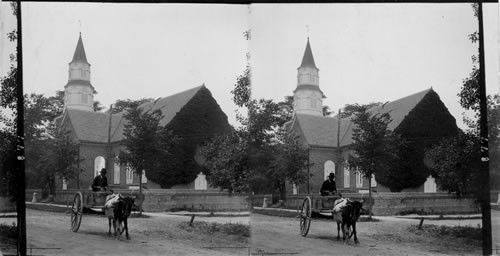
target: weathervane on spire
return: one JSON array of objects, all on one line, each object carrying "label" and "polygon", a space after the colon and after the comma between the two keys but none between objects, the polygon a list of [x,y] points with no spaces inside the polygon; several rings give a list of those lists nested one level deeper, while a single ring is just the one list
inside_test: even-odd
[{"label": "weathervane on spire", "polygon": [[309,40],[309,35],[310,29],[309,25],[306,25],[307,37]]},{"label": "weathervane on spire", "polygon": [[82,25],[81,20],[78,20],[79,24],[79,31],[81,35],[81,29]]}]

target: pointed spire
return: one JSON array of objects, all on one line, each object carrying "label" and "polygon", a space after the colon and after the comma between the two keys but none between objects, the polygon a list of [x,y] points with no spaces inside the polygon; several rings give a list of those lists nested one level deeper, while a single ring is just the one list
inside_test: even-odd
[{"label": "pointed spire", "polygon": [[317,68],[315,65],[315,64],[311,48],[309,41],[309,36],[307,39],[307,43],[302,62],[299,68],[306,67],[313,67],[317,69]]},{"label": "pointed spire", "polygon": [[71,62],[71,63],[76,62],[82,62],[88,64],[89,64],[86,58],[86,56],[85,52],[81,35],[81,31],[79,37],[79,38],[75,51],[73,58]]}]

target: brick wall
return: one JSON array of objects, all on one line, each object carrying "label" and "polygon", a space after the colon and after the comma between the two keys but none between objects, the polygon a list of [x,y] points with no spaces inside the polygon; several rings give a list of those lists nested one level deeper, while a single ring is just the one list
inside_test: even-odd
[{"label": "brick wall", "polygon": [[[143,209],[149,212],[157,212],[181,210],[200,211],[245,211],[249,210],[249,202],[246,195],[232,195],[226,192],[196,190],[182,190],[160,189],[153,189],[143,191],[144,196]],[[75,195],[78,190],[58,190],[55,199],[56,202],[65,204],[72,202]],[[120,193],[125,196],[138,196],[139,192],[138,190],[116,190],[115,193]],[[92,193],[88,190],[83,192],[85,194]]]},{"label": "brick wall", "polygon": [[[309,193],[314,194],[318,194],[322,184],[325,180],[324,173],[325,162],[329,160],[333,161],[335,164],[336,184],[338,189],[344,189],[344,163],[341,163],[339,168],[337,165],[337,151],[333,148],[322,148],[312,147],[309,153],[309,162],[314,165],[309,168],[309,173],[312,175],[309,179],[309,186],[310,188]],[[350,172],[349,181],[350,179],[349,190],[368,189],[368,180],[364,178],[363,183],[361,187],[356,187],[356,176],[354,172]],[[347,159],[352,150],[347,148],[343,148],[341,154],[341,159]],[[307,182],[304,184],[299,186],[298,193],[307,193]],[[287,186],[287,192],[291,194],[291,186]]]},{"label": "brick wall", "polygon": [[[406,214],[412,213],[427,214],[463,214],[480,213],[480,207],[474,203],[473,198],[458,199],[453,195],[445,193],[420,193],[408,192],[406,193],[379,193],[373,194],[374,203],[372,211],[374,215],[384,216]],[[297,209],[301,206],[304,199],[307,195],[288,195],[284,207],[290,209]],[[361,200],[363,197],[366,202],[368,194],[356,194],[346,193],[342,196],[357,200]],[[252,196],[252,206],[257,206],[262,207],[264,195]],[[316,202],[318,197],[314,195],[313,202],[313,208],[320,207]],[[270,197],[268,195],[268,203]]]}]

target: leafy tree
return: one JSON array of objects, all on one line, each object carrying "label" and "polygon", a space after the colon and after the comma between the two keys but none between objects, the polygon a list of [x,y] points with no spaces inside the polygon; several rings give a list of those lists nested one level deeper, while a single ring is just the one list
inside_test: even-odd
[{"label": "leafy tree", "polygon": [[[251,93],[251,70],[248,64],[242,75],[237,77],[234,89],[231,91],[234,103],[238,106],[246,109],[246,116],[237,112],[237,120],[243,125],[231,133],[214,140],[203,147],[202,151],[205,158],[205,166],[210,172],[209,180],[214,185],[233,191],[240,192],[250,190],[255,193],[273,193],[277,191],[283,195],[285,189],[284,185],[287,180],[298,183],[302,182],[302,176],[299,170],[302,166],[303,160],[308,155],[298,145],[279,132],[285,123],[291,120],[293,115],[293,96],[288,96],[281,102],[263,99],[253,99]],[[249,30],[244,33],[248,41],[251,35]],[[290,164],[297,164],[295,167]]]},{"label": "leafy tree", "polygon": [[329,106],[323,106],[322,110],[323,114],[323,116],[329,116],[333,113],[330,108]]},{"label": "leafy tree", "polygon": [[114,114],[123,112],[124,111],[128,108],[134,108],[137,106],[139,106],[144,103],[153,101],[153,99],[151,98],[142,98],[144,99],[134,100],[129,99],[123,100],[117,100],[113,105],[112,113]]},{"label": "leafy tree", "polygon": [[79,170],[77,169],[78,159],[78,147],[77,142],[72,139],[67,131],[59,131],[55,124],[52,124],[48,129],[49,136],[43,141],[43,149],[36,164],[36,169],[41,175],[41,179],[44,184],[46,184],[50,194],[55,195],[56,190],[55,181],[57,175],[62,179],[70,180],[73,179],[77,176]]},{"label": "leafy tree", "polygon": [[226,189],[230,192],[235,192],[240,193],[249,191],[249,187],[247,182],[250,172],[248,168],[248,157],[246,153],[246,148],[247,144],[235,131],[226,134],[217,136],[210,142],[200,148],[200,153],[204,159],[204,165],[208,172],[208,182],[214,187],[218,187],[222,189]]},{"label": "leafy tree", "polygon": [[369,109],[376,106],[382,105],[382,103],[380,102],[374,102],[367,104],[363,104],[361,105],[357,103],[353,104],[346,104],[343,109],[340,116],[342,117],[340,118],[344,118],[352,116],[356,113],[368,110]]},{"label": "leafy tree", "polygon": [[500,172],[496,171],[500,168],[500,108],[500,95],[497,94],[492,96],[490,94],[488,97],[488,109],[487,113],[488,117],[489,148],[490,162],[490,185],[492,190],[500,190]]},{"label": "leafy tree", "polygon": [[16,144],[15,135],[12,131],[8,129],[1,129],[0,132],[0,190],[0,196],[9,196],[12,202],[14,202],[17,188],[16,182],[14,182],[15,178],[14,167],[16,163]]},{"label": "leafy tree", "polygon": [[[460,105],[465,109],[473,112],[473,118],[469,117],[464,114],[464,122],[468,125],[467,135],[459,139],[463,140],[469,140],[466,145],[475,145],[474,152],[468,152],[472,155],[477,157],[478,159],[465,158],[471,161],[470,165],[474,165],[481,159],[481,144],[477,141],[480,141],[480,105],[481,101],[480,94],[480,72],[479,59],[478,55],[472,55],[472,70],[468,77],[463,80],[461,91],[458,93]],[[490,164],[490,185],[494,186],[495,175],[499,177],[495,171],[491,171],[500,166],[500,160],[496,156],[500,150],[499,136],[500,122],[499,118],[500,114],[500,100],[498,95],[488,95],[487,102],[488,134],[489,132],[488,148],[491,159]],[[469,178],[469,186],[480,188],[484,187],[485,180],[473,178],[478,176],[482,177],[477,173],[481,173],[481,169],[476,169],[472,168],[467,175]],[[479,41],[479,32],[476,31],[469,35],[469,39],[474,44]],[[475,16],[478,17],[479,4],[472,4]],[[438,179],[438,184],[446,187],[446,180]],[[480,194],[473,193],[480,202],[482,198]],[[453,152],[465,150],[461,148],[456,148]],[[449,169],[448,171],[452,172],[456,169]],[[467,193],[456,193],[459,195],[463,195]],[[455,143],[451,145],[456,145],[459,143]],[[433,168],[439,168],[437,165]],[[461,164],[457,162],[456,165]],[[458,168],[456,171],[460,171]]]},{"label": "leafy tree", "polygon": [[281,130],[277,135],[279,142],[275,145],[274,150],[273,159],[270,164],[267,175],[271,178],[272,182],[280,195],[280,198],[284,200],[286,197],[286,181],[288,181],[290,185],[294,184],[299,185],[304,183],[307,179],[307,174],[305,171],[309,165],[308,160],[308,149],[298,142],[297,138],[285,131]]},{"label": "leafy tree", "polygon": [[458,137],[446,138],[427,152],[426,157],[430,160],[432,167],[436,174],[440,187],[444,190],[451,192],[455,192],[458,197],[469,195],[473,195],[479,198],[481,190],[480,181],[480,160],[479,141],[477,136],[471,133],[461,133]]},{"label": "leafy tree", "polygon": [[[47,97],[42,94],[37,94],[33,93],[24,95],[24,120],[25,142],[26,147],[25,151],[26,159],[25,165],[26,179],[26,186],[30,188],[44,188],[47,184],[46,173],[40,172],[37,167],[41,158],[42,152],[51,149],[52,142],[49,138],[57,135],[51,126],[56,118],[62,114],[63,108],[63,91],[57,91],[55,96]],[[47,190],[43,190],[44,195],[47,193],[53,194],[55,187],[46,187]],[[55,185],[52,181],[51,185]]]},{"label": "leafy tree", "polygon": [[[17,111],[16,109],[18,105],[17,80],[18,74],[17,65],[17,55],[14,53],[9,55],[10,59],[10,66],[7,74],[0,79],[0,121],[2,125],[0,125],[0,166],[1,182],[0,187],[3,195],[9,196],[12,202],[15,202],[17,197],[17,193],[22,191],[16,189],[16,175],[23,170],[18,170],[17,157],[18,151],[16,138],[17,116]],[[12,31],[7,33],[7,37],[10,42],[16,42],[17,38],[17,30],[15,29]],[[16,14],[17,3],[12,2],[11,6],[15,17]]]},{"label": "leafy tree", "polygon": [[[392,168],[386,169],[377,175],[377,181],[381,184],[389,188],[394,192],[398,192],[406,188],[412,188],[421,186],[429,175],[433,174],[424,161],[426,151],[443,138],[457,136],[459,128],[456,125],[456,121],[434,91],[427,92],[417,105],[410,111],[393,131],[401,136],[406,141],[405,145],[400,148],[399,158],[404,160],[394,163]],[[439,122],[434,121],[439,119]]]},{"label": "leafy tree", "polygon": [[124,126],[124,137],[123,144],[126,150],[121,150],[119,154],[119,161],[120,165],[129,167],[133,169],[135,173],[141,177],[142,171],[146,170],[151,180],[160,182],[164,179],[172,178],[169,174],[169,169],[165,167],[166,159],[170,160],[171,153],[178,138],[173,135],[171,130],[164,127],[160,126],[160,121],[163,117],[160,110],[152,111],[144,111],[136,104],[128,108],[124,116],[127,122]]},{"label": "leafy tree", "polygon": [[234,88],[231,92],[233,95],[233,101],[237,106],[242,107],[248,107],[248,103],[250,102],[251,96],[251,83],[250,85],[251,70],[249,65],[247,65],[242,75],[238,76],[236,80],[236,83]]},{"label": "leafy tree", "polygon": [[95,112],[99,112],[104,109],[104,105],[103,107],[102,104],[98,101],[94,101],[93,106]]},{"label": "leafy tree", "polygon": [[62,107],[54,103],[58,101],[53,99],[54,97],[47,98],[42,94],[36,94],[24,95],[24,107],[25,111],[24,120],[24,126],[26,138],[27,142],[38,139],[44,136],[44,133],[46,133],[46,126],[51,122],[58,116],[62,115]]},{"label": "leafy tree", "polygon": [[355,124],[352,137],[353,141],[352,147],[355,153],[348,156],[347,165],[350,171],[358,172],[368,179],[369,183],[369,195],[371,201],[371,179],[372,175],[377,175],[387,169],[392,168],[393,164],[400,160],[398,152],[404,143],[400,136],[392,132],[387,129],[388,125],[391,121],[390,115],[387,113],[372,115],[364,109],[354,113],[353,123]]}]

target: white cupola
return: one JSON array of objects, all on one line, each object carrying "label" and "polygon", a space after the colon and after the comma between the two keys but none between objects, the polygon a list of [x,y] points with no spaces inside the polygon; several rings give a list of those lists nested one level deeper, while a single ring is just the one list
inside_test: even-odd
[{"label": "white cupola", "polygon": [[298,69],[297,80],[297,86],[294,92],[294,113],[301,114],[318,115],[323,117],[323,111],[322,100],[324,96],[319,87],[319,69],[316,67],[308,37],[306,47],[301,65]]},{"label": "white cupola", "polygon": [[65,86],[64,107],[71,109],[77,109],[89,111],[94,111],[94,95],[96,92],[90,81],[90,65],[87,61],[82,39],[81,32],[78,41],[72,61],[69,64],[69,75],[68,82]]}]

